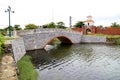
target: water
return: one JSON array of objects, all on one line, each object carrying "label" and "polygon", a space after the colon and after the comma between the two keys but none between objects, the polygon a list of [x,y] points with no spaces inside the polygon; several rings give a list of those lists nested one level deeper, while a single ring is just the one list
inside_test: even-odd
[{"label": "water", "polygon": [[47,52],[44,50],[37,50],[28,52],[28,54],[32,56],[32,61],[38,72],[39,73],[38,80],[120,80],[120,46],[114,45],[96,44],[76,44],[78,45],[74,45],[68,46],[69,45],[64,45],[52,50]]}]

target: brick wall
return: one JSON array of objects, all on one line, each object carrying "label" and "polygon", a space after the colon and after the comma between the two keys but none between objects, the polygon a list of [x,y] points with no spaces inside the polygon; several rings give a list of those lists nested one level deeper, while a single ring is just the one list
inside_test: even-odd
[{"label": "brick wall", "polygon": [[[91,33],[96,34],[105,34],[116,35],[120,35],[120,28],[105,28],[107,27],[103,28],[91,27],[91,31],[92,29]],[[86,32],[86,28],[73,28],[71,29],[79,32],[81,32],[82,31],[84,35]]]},{"label": "brick wall", "polygon": [[99,34],[100,33],[105,34],[116,35],[120,35],[120,28],[96,28],[96,32],[94,32]]},{"label": "brick wall", "polygon": [[80,32],[83,31],[83,28],[72,28],[72,30]]}]

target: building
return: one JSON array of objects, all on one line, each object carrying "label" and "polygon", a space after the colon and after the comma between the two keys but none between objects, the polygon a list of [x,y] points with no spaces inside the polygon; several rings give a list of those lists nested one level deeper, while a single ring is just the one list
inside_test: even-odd
[{"label": "building", "polygon": [[98,27],[94,26],[94,21],[92,20],[92,16],[88,15],[90,16],[87,16],[87,20],[84,21],[84,25],[85,24],[82,28],[77,28],[75,27],[71,29],[77,31],[79,32],[82,32],[84,35],[89,34],[105,34],[116,35],[120,35],[120,28],[108,27]]},{"label": "building", "polygon": [[94,21],[92,20],[92,16],[88,15],[90,16],[87,16],[87,20],[84,21],[85,26],[94,26]]}]

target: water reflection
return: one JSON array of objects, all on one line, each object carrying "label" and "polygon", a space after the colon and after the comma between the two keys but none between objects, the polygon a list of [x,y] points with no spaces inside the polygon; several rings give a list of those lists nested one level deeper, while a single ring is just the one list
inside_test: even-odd
[{"label": "water reflection", "polygon": [[41,80],[120,80],[120,46],[113,45],[95,44],[77,44],[79,45],[75,45],[67,46],[69,45],[60,46],[59,48],[55,49],[52,50],[48,52],[44,50],[41,50],[31,51],[26,54],[28,54],[32,56],[32,61],[35,67],[39,69],[36,69],[39,71],[41,78]]}]

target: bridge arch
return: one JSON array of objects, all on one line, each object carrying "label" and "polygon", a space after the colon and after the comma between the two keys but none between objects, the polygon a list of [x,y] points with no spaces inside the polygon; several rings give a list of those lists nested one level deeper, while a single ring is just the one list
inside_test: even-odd
[{"label": "bridge arch", "polygon": [[55,36],[57,37],[53,37],[48,40],[45,44],[43,48],[48,44],[54,41],[54,39],[58,38],[61,42],[61,44],[73,44],[73,43],[68,37],[64,36]]}]

